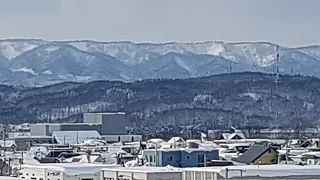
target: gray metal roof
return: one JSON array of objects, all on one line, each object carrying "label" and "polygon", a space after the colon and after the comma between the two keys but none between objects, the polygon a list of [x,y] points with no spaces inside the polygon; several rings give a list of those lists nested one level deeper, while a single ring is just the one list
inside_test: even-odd
[{"label": "gray metal roof", "polygon": [[84,141],[84,140],[91,139],[101,138],[100,134],[96,131],[54,131],[52,135],[56,140],[58,143],[63,144],[67,144],[72,145],[80,143]]},{"label": "gray metal roof", "polygon": [[257,159],[267,151],[272,148],[268,146],[264,146],[258,145],[260,146],[253,146],[249,149],[242,155],[237,158],[237,161],[243,163],[249,164],[253,162]]}]

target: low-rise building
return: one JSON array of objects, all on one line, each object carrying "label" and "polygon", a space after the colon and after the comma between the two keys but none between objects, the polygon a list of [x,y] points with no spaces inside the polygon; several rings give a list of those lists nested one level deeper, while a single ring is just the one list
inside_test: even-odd
[{"label": "low-rise building", "polygon": [[84,123],[97,123],[101,124],[101,129],[100,134],[103,135],[122,135],[127,133],[125,128],[131,125],[130,121],[126,118],[126,113],[124,112],[102,112],[100,113],[84,113],[84,120],[83,118]]},{"label": "low-rise building", "polygon": [[56,131],[96,131],[100,132],[101,130],[101,124],[95,123],[40,123],[38,124],[32,124],[30,125],[31,129],[30,130],[30,134],[33,136],[52,136],[53,132]]},{"label": "low-rise building", "polygon": [[243,163],[250,165],[256,165],[265,164],[263,165],[270,164],[276,164],[278,160],[278,153],[276,150],[269,146],[262,146],[258,145],[260,146],[253,146],[236,159],[234,159],[238,162]]},{"label": "low-rise building", "polygon": [[235,166],[213,167],[187,168],[183,169],[183,176],[182,180],[227,180],[225,179],[232,180],[249,179],[256,180],[261,179],[272,180],[270,179],[279,180],[277,179],[286,180],[307,180],[320,179],[320,166],[312,166],[290,165],[253,165],[249,166],[245,165],[243,166]]},{"label": "low-rise building", "polygon": [[211,162],[213,160],[219,160],[219,151],[216,149],[210,149],[190,148],[187,148],[183,149],[145,149],[143,152],[143,156],[151,165],[160,166],[166,166],[168,165],[176,167],[198,167],[205,166]]},{"label": "low-rise building", "polygon": [[21,136],[13,139],[9,139],[9,138],[6,140],[10,140],[14,141],[14,142],[16,146],[16,150],[20,151],[24,151],[26,150],[34,144],[50,143],[50,144],[55,142],[54,138],[51,137],[53,136]]},{"label": "low-rise building", "polygon": [[182,169],[170,167],[159,167],[141,166],[139,167],[131,167],[123,168],[125,167],[115,168],[105,168],[101,170],[101,180],[115,180],[120,179],[127,180],[125,179],[134,180],[161,180],[159,179],[166,180],[181,180],[182,178]]},{"label": "low-rise building", "polygon": [[32,165],[28,165],[24,164],[20,172],[20,178],[26,179],[47,180],[100,180],[100,173],[101,169],[111,167],[109,166],[114,166],[116,165],[111,165],[87,163],[52,163],[50,164]]}]

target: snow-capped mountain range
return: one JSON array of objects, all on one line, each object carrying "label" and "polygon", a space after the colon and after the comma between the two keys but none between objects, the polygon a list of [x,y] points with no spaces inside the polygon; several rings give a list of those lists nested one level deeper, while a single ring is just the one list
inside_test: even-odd
[{"label": "snow-capped mountain range", "polygon": [[283,47],[279,49],[280,57],[279,61],[276,61],[277,49],[277,44],[263,42],[245,43],[206,42],[196,43],[167,43],[161,44],[143,43],[121,42],[99,42],[83,40],[84,41],[61,41],[57,42],[34,39],[13,39],[9,40],[0,40],[0,83],[30,86],[37,86],[53,84],[60,82],[71,81],[82,82],[98,80],[109,80],[132,81],[144,79],[161,78],[184,78],[204,76],[231,72],[251,71],[272,72],[278,69],[280,73],[290,74],[290,73],[315,76],[320,78],[320,46],[317,45],[313,46],[293,48]]}]

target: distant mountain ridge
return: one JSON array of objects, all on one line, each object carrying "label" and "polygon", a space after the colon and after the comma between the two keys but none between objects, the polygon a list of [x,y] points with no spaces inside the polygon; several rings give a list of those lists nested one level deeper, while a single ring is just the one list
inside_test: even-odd
[{"label": "distant mountain ridge", "polygon": [[32,88],[17,86],[0,85],[0,123],[49,122],[81,122],[83,113],[88,112],[124,111],[132,124],[131,128],[132,133],[148,135],[155,137],[162,137],[169,134],[181,132],[191,126],[197,131],[204,132],[205,130],[219,128],[224,129],[233,126],[241,128],[298,128],[315,127],[319,126],[320,118],[319,108],[320,104],[320,80],[314,77],[294,76],[281,75],[275,84],[276,76],[272,74],[254,73],[241,73],[223,74],[206,77],[182,79],[153,79],[127,83],[116,81],[96,81],[88,83],[80,83],[68,82],[48,86]]},{"label": "distant mountain ridge", "polygon": [[143,79],[164,78],[185,78],[207,76],[224,73],[233,72],[241,72],[245,71],[269,73],[275,71],[274,66],[278,68],[280,73],[285,74],[291,74],[289,73],[320,77],[320,46],[316,45],[301,47],[290,48],[286,47],[280,47],[280,60],[276,63],[277,45],[266,42],[243,42],[235,43],[213,42],[181,43],[135,43],[127,41],[119,42],[99,42],[86,40],[78,41],[48,41],[37,39],[9,39],[7,40],[0,40],[0,83],[4,84],[34,86],[40,86],[69,81],[82,82],[86,82],[98,80],[117,80],[129,82]]}]

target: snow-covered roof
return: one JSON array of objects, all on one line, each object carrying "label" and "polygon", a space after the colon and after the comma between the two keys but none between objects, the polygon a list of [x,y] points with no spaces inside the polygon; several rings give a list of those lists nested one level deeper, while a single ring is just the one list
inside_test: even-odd
[{"label": "snow-covered roof", "polygon": [[166,142],[162,139],[158,138],[152,138],[154,139],[150,139],[146,142],[150,143],[148,142],[155,143],[159,143]]},{"label": "snow-covered roof", "polygon": [[230,135],[232,134],[228,133],[222,133],[222,135],[223,139],[224,139],[228,140]]},{"label": "snow-covered roof", "polygon": [[[89,163],[88,156],[86,155],[81,155],[77,156],[65,159],[65,162],[72,163],[76,162],[83,163]],[[100,156],[98,155],[90,155],[90,162],[99,162]]]},{"label": "snow-covered roof", "polygon": [[238,132],[234,133],[230,134],[232,133],[222,133],[222,135],[223,139],[227,140],[231,140],[235,137],[238,136],[242,139],[245,139],[245,135],[244,134],[240,132]]},{"label": "snow-covered roof", "polygon": [[240,173],[240,170],[243,170],[243,177],[283,177],[296,177],[315,176],[320,177],[320,166],[318,165],[310,165],[306,166],[294,165],[288,165],[278,164],[276,165],[257,165],[235,166],[213,167],[190,168],[185,168],[184,170],[188,171],[209,172],[216,172],[221,175],[219,176],[225,177],[226,171],[226,169],[229,169],[228,176],[228,178],[238,177]]},{"label": "snow-covered roof", "polygon": [[278,150],[279,154],[282,155],[287,153],[293,155],[298,155],[308,152],[308,149],[287,149],[289,150],[285,149],[282,149]]},{"label": "snow-covered roof", "polygon": [[[211,148],[204,147],[200,147],[198,148],[177,148],[171,149],[173,148],[164,149],[160,148],[162,149],[157,149],[157,151],[167,152],[174,151],[184,151],[190,153],[194,151],[209,151],[218,150],[214,148],[209,147]],[[146,149],[143,151],[156,151],[156,149]]]},{"label": "snow-covered roof", "polygon": [[173,143],[177,143],[178,141],[178,143],[182,142],[182,143],[186,141],[181,137],[173,137],[167,142],[173,144]]},{"label": "snow-covered roof", "polygon": [[229,136],[229,139],[233,139],[234,137],[238,136],[242,139],[245,139],[245,135],[244,134],[240,132],[241,133],[238,132],[236,133],[234,133]]},{"label": "snow-covered roof", "polygon": [[320,157],[320,152],[308,152],[300,154],[296,156],[293,157],[304,157],[310,155],[308,156],[313,156]]},{"label": "snow-covered roof", "polygon": [[137,166],[133,167],[117,167],[103,168],[102,171],[111,171],[128,172],[145,173],[157,173],[162,172],[166,173],[175,172],[182,172],[182,170],[181,168],[177,168],[170,166],[161,167],[147,166]]},{"label": "snow-covered roof", "polygon": [[95,173],[100,172],[100,170],[104,168],[120,166],[120,165],[101,164],[87,163],[54,163],[46,164],[44,163],[40,165],[42,166],[36,165],[32,165],[24,164],[22,165],[22,169],[45,169],[63,172],[70,175],[90,174],[94,174]]},{"label": "snow-covered roof", "polygon": [[2,139],[0,142],[0,147],[8,147],[6,148],[11,147],[16,147],[16,145],[14,141],[13,140],[9,140],[3,141]]},{"label": "snow-covered roof", "polygon": [[201,143],[201,140],[197,139],[187,139],[186,142],[200,143]]}]

